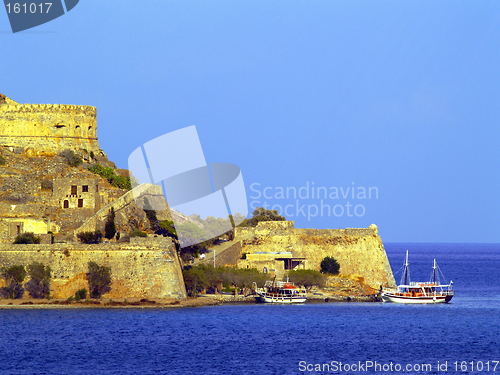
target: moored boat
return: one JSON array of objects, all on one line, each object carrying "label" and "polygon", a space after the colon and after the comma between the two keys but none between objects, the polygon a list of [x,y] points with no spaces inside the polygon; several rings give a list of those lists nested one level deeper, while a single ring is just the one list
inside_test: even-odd
[{"label": "moored boat", "polygon": [[407,250],[404,266],[404,270],[400,284],[396,289],[382,289],[380,293],[383,302],[432,304],[430,303],[446,303],[450,301],[454,294],[452,281],[448,284],[441,284],[439,274],[441,273],[434,258],[433,269],[430,281],[426,282],[411,282],[410,278],[408,258],[408,252]]},{"label": "moored boat", "polygon": [[255,284],[256,298],[257,302],[268,303],[302,303],[306,302],[307,298],[306,290],[295,286],[294,283],[288,281],[288,278],[287,281],[267,281],[263,288],[258,288]]}]

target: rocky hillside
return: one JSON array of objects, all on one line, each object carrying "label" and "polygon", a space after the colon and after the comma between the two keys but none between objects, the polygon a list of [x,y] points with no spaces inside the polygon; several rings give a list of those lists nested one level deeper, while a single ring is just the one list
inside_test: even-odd
[{"label": "rocky hillside", "polygon": [[[127,192],[127,190],[115,188],[104,178],[89,171],[88,166],[96,163],[114,168],[116,172],[120,173],[113,163],[108,160],[104,152],[91,156],[83,151],[75,151],[84,161],[78,166],[70,166],[66,158],[59,155],[53,155],[38,151],[3,148],[0,151],[0,219],[13,218],[23,218],[42,219],[50,223],[57,238],[71,238],[71,232],[82,225],[85,220],[94,215],[96,209],[64,209],[54,194],[54,181],[62,179],[94,179],[98,181],[100,195],[108,201],[114,201]],[[149,222],[143,210],[133,206],[131,218],[132,227],[125,223],[121,223],[122,230],[127,231],[136,229],[149,230]]]}]

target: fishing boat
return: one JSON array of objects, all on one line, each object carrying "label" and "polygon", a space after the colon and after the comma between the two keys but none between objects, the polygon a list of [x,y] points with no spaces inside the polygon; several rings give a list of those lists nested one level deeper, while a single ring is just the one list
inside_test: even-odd
[{"label": "fishing boat", "polygon": [[278,281],[274,280],[266,282],[263,288],[258,288],[255,282],[254,286],[256,293],[256,297],[257,302],[268,303],[302,303],[306,302],[307,298],[306,290],[295,286],[294,283],[288,281],[288,278],[287,281]]},{"label": "fishing boat", "polygon": [[411,282],[410,277],[408,257],[408,251],[407,251],[400,285],[397,286],[397,289],[382,289],[380,293],[383,302],[408,303],[423,303],[427,304],[436,303],[448,303],[452,298],[454,294],[452,281],[448,284],[441,284],[439,274],[444,278],[434,258],[432,275],[429,282]]}]

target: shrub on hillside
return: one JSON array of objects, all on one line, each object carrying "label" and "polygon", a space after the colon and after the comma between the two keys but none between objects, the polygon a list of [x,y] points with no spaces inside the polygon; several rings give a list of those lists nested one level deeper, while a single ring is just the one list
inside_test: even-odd
[{"label": "shrub on hillside", "polygon": [[6,285],[5,287],[0,288],[0,295],[2,298],[21,299],[24,293],[24,288],[22,287],[22,283],[26,276],[26,271],[24,266],[20,265],[15,265],[10,267],[4,267],[0,270],[0,274],[2,278],[4,278]]},{"label": "shrub on hillside", "polygon": [[182,239],[186,242],[197,244],[203,241],[208,238],[210,238],[206,232],[201,228],[197,225],[192,223],[187,222],[185,223],[177,224],[178,229],[182,234]]},{"label": "shrub on hillside", "polygon": [[0,165],[4,165],[6,164],[6,160],[1,154],[0,156]]},{"label": "shrub on hillside", "polygon": [[101,242],[103,236],[101,231],[100,230],[96,230],[95,232],[90,231],[86,232],[81,232],[77,234],[77,238],[83,243],[88,244],[97,244]]},{"label": "shrub on hillside", "polygon": [[147,237],[147,234],[144,232],[140,230],[136,230],[132,232],[129,235],[129,237]]},{"label": "shrub on hillside", "polygon": [[36,262],[27,266],[28,272],[31,279],[26,285],[26,289],[32,298],[42,299],[49,297],[50,293],[50,287],[51,269],[49,266],[45,266],[41,263]]},{"label": "shrub on hillside", "polygon": [[177,238],[177,234],[175,226],[173,221],[166,220],[164,221],[160,221],[159,223],[160,229],[155,234],[159,234],[170,237]]},{"label": "shrub on hillside", "polygon": [[99,266],[96,262],[90,261],[92,262],[88,262],[88,270],[87,277],[89,285],[90,297],[93,298],[100,298],[104,294],[111,290],[111,268],[104,266]]},{"label": "shrub on hillside", "polygon": [[336,259],[332,257],[326,256],[322,261],[320,267],[321,267],[321,271],[322,273],[326,273],[334,275],[338,274],[340,269],[340,265]]},{"label": "shrub on hillside", "polygon": [[34,233],[29,232],[17,235],[13,243],[16,244],[40,244],[41,241],[40,238],[35,236]]},{"label": "shrub on hillside", "polygon": [[121,189],[131,190],[131,186],[130,177],[124,177],[116,174],[114,169],[110,167],[105,167],[97,163],[88,167],[88,170],[108,180],[109,183],[114,186]]},{"label": "shrub on hillside", "polygon": [[72,150],[67,149],[67,150],[62,151],[60,154],[61,158],[62,156],[70,166],[76,167],[82,163],[83,161],[81,157],[79,156]]},{"label": "shrub on hillside", "polygon": [[252,214],[252,218],[245,220],[238,225],[244,227],[256,227],[259,222],[272,221],[286,221],[286,218],[278,214],[278,210],[268,210],[262,207],[256,207]]},{"label": "shrub on hillside", "polygon": [[52,190],[53,188],[53,181],[50,179],[43,179],[41,182],[41,189],[46,190]]}]

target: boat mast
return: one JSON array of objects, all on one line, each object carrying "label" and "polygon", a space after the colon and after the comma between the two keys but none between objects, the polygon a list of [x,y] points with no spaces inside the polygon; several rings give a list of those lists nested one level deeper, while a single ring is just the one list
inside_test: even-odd
[{"label": "boat mast", "polygon": [[405,268],[405,280],[404,285],[408,285],[408,264],[409,266],[408,261],[408,249],[406,253]]},{"label": "boat mast", "polygon": [[436,284],[436,262],[434,258],[433,271],[433,283]]}]

